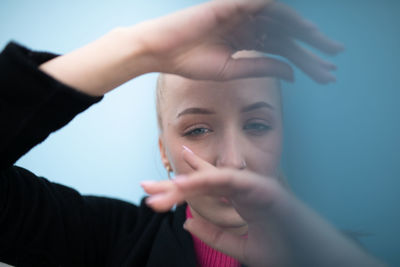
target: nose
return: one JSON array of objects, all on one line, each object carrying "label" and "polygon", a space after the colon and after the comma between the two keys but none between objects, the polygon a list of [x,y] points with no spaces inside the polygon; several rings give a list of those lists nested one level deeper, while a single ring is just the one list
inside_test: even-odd
[{"label": "nose", "polygon": [[216,148],[217,152],[216,167],[223,167],[239,169],[241,170],[247,168],[246,161],[244,155],[244,144],[241,143],[240,137],[231,132],[231,133],[224,135],[221,139],[219,143]]}]

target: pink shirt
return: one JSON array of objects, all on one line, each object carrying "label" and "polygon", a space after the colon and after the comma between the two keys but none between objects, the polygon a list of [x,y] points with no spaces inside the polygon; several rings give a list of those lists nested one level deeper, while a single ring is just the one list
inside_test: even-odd
[{"label": "pink shirt", "polygon": [[[242,265],[237,260],[218,251],[210,247],[194,235],[191,235],[193,240],[195,253],[196,254],[197,266],[202,267],[239,267]],[[193,218],[188,204],[186,211],[186,218]]]}]

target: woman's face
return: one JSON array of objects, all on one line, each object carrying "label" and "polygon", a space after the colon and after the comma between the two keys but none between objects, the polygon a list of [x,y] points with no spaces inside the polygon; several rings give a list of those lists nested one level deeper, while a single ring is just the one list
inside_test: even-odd
[{"label": "woman's face", "polygon": [[[193,170],[182,158],[183,144],[200,157],[218,168],[224,167],[240,169],[245,168],[263,176],[276,177],[281,154],[282,121],[280,94],[276,80],[267,78],[244,79],[226,82],[194,81],[171,75],[165,75],[160,109],[162,129],[160,136],[160,152],[164,164],[169,164],[177,175],[193,172]],[[236,228],[245,227],[245,223],[230,204],[226,204],[218,198],[209,196],[201,196],[189,201],[193,216],[200,216],[222,227],[229,227]]]}]

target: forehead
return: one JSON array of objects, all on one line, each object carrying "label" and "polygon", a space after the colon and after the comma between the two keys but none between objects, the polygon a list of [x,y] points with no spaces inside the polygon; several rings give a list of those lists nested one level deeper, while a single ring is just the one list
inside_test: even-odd
[{"label": "forehead", "polygon": [[186,107],[193,106],[208,107],[216,109],[221,108],[231,108],[245,106],[255,102],[264,101],[275,107],[279,111],[281,102],[278,81],[272,78],[251,78],[220,82],[210,81],[196,81],[173,75],[165,75],[162,88],[162,108],[163,112],[174,111]]}]

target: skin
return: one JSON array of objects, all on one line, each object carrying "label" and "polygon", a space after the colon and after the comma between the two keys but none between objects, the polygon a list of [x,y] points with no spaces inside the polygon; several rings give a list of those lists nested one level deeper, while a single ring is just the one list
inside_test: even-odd
[{"label": "skin", "polygon": [[[296,66],[318,83],[328,83],[336,80],[332,73],[336,66],[323,60],[300,45],[296,40],[306,43],[320,51],[331,54],[339,53],[344,46],[327,38],[310,22],[285,5],[268,0],[220,0],[212,1],[129,27],[115,29],[101,38],[68,54],[55,58],[41,65],[39,69],[56,79],[86,94],[97,96],[105,94],[119,85],[145,73],[158,72],[180,75],[190,79],[219,81],[252,77],[276,77],[293,81],[293,70],[286,60],[264,57],[235,59],[231,55],[242,50],[255,50],[265,53],[280,55]],[[165,153],[178,173],[188,172],[187,179],[178,179],[171,181],[141,183],[146,192],[152,195],[146,201],[155,211],[167,211],[174,205],[205,195],[229,198],[240,216],[247,223],[248,235],[245,239],[199,216],[185,222],[184,227],[211,246],[237,259],[248,266],[382,266],[376,261],[367,255],[306,206],[283,189],[276,180],[257,173],[261,171],[266,173],[276,170],[277,162],[265,167],[255,163],[259,160],[245,149],[253,147],[258,154],[278,161],[280,148],[275,151],[265,149],[268,142],[256,145],[239,130],[237,119],[223,120],[225,132],[216,128],[217,135],[223,135],[207,145],[210,154],[200,151],[192,142],[175,139],[177,143],[187,144],[201,157],[181,149],[182,162],[178,158],[180,152],[165,149]],[[221,101],[213,101],[216,109],[232,100],[232,107],[240,107],[240,97],[229,99],[215,88],[215,93]],[[249,170],[237,169],[239,158],[245,159]],[[242,221],[225,206],[222,210],[237,219],[235,227],[239,227]],[[241,149],[228,153],[236,141]],[[212,148],[211,144],[223,146],[223,150]],[[172,147],[164,137],[164,148]],[[210,134],[204,138],[203,142],[216,135]],[[223,164],[236,166],[224,169]],[[237,108],[230,116],[237,116]],[[211,214],[209,218],[220,218]]]},{"label": "skin", "polygon": [[294,80],[291,66],[285,61],[267,57],[246,59],[235,59],[231,57],[235,52],[243,50],[254,50],[279,55],[287,59],[299,68],[311,78],[320,83],[328,83],[336,80],[331,71],[335,70],[335,65],[306,50],[295,41],[299,40],[325,53],[335,54],[343,50],[343,46],[322,34],[316,26],[285,5],[268,0],[220,0],[212,1],[132,26],[117,28],[92,43],[46,62],[40,66],[41,70],[60,81],[90,95],[99,96],[136,77],[149,72],[158,72],[175,74],[193,79],[204,80],[227,80],[245,77],[278,77],[290,81]]},{"label": "skin", "polygon": [[[216,167],[221,168],[245,169],[259,174],[265,177],[277,177],[281,154],[282,132],[282,118],[280,94],[277,80],[270,78],[259,78],[243,79],[226,82],[196,81],[173,75],[164,75],[159,110],[161,114],[161,130],[159,144],[162,160],[165,166],[170,166],[176,175],[188,174],[195,171],[189,163],[183,159],[182,150],[183,145],[188,148],[201,158]],[[201,217],[232,232],[243,234],[247,232],[247,224],[239,215],[231,204],[217,197],[207,196],[199,196],[188,201],[193,217]],[[196,112],[194,108],[203,109]]]}]

